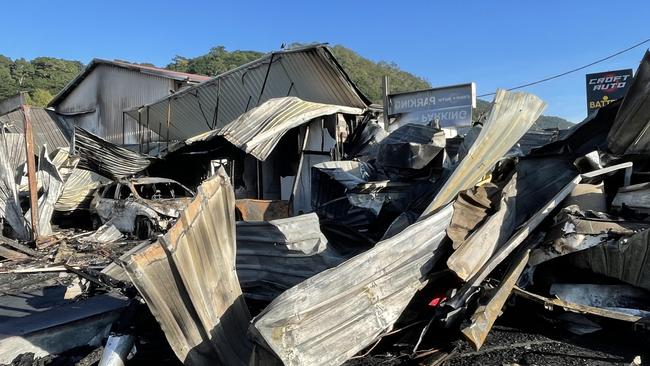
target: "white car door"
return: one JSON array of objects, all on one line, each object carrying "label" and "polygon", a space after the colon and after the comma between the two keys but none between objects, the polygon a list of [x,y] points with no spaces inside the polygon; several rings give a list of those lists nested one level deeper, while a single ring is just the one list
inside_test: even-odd
[{"label": "white car door", "polygon": [[96,207],[96,212],[100,217],[102,222],[106,222],[110,220],[113,215],[113,207],[115,203],[115,197],[117,184],[113,183],[108,186],[103,190],[102,195],[98,200]]},{"label": "white car door", "polygon": [[113,210],[113,223],[121,232],[133,232],[135,219],[137,214],[137,210],[134,204],[135,202],[135,198],[132,193],[128,184],[119,184],[116,191],[116,198]]}]

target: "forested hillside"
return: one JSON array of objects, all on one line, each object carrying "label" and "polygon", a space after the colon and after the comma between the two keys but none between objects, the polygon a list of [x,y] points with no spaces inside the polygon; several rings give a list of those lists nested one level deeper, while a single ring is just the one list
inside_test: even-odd
[{"label": "forested hillside", "polygon": [[[574,125],[574,124],[562,118],[554,116],[541,115],[535,123],[532,128],[541,130],[544,129],[565,129],[570,127]],[[486,114],[489,110],[491,103],[481,99],[477,99],[477,107],[473,113],[474,120],[478,119],[481,115]]]},{"label": "forested hillside", "polygon": [[[83,64],[78,61],[60,59],[49,57],[39,57],[29,61],[22,59],[11,60],[10,58],[0,55],[0,100],[22,91],[27,91],[30,96],[30,104],[44,106],[76,75],[81,71]],[[376,62],[363,57],[352,50],[340,45],[330,47],[333,54],[359,88],[375,103],[381,103],[381,80],[384,75],[389,75],[391,92],[397,92],[431,88],[430,83],[422,78],[402,70],[395,63],[382,61]],[[177,55],[165,68],[178,71],[214,76],[259,58],[265,53],[248,50],[227,51],[224,46],[216,46],[205,54],[193,58]],[[567,128],[573,124],[559,117],[543,116],[535,123],[535,128]],[[490,103],[478,99],[475,117],[488,110]],[[293,44],[288,47],[297,47],[301,44]]]},{"label": "forested hillside", "polygon": [[59,59],[50,57],[39,57],[29,61],[22,59],[11,60],[10,58],[0,55],[0,100],[16,94],[20,91],[28,91],[31,99],[30,103],[35,105],[44,106],[76,75],[80,72],[83,66],[82,62]]},{"label": "forested hillside", "polygon": [[[429,88],[430,84],[425,80],[407,72],[400,70],[396,64],[381,61],[374,62],[361,56],[355,52],[340,45],[330,47],[333,54],[356,84],[373,102],[381,103],[381,80],[384,75],[388,75],[391,83],[391,92],[397,92]],[[243,51],[239,50],[228,52],[222,45],[211,49],[207,54],[192,58],[177,55],[166,68],[178,71],[214,76],[261,57],[263,53],[255,51]],[[301,44],[294,44],[289,47],[297,47]]]}]

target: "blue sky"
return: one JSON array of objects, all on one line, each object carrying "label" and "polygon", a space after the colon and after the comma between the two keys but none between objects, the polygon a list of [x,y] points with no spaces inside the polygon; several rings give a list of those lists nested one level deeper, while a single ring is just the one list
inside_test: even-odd
[{"label": "blue sky", "polygon": [[[12,58],[46,56],[80,60],[84,63],[95,57],[153,63],[163,67],[177,54],[190,57],[205,53],[214,45],[224,45],[228,49],[277,50],[283,42],[326,42],[344,45],[375,61],[382,60],[395,62],[403,69],[423,77],[436,86],[476,81],[479,94],[492,92],[498,87],[506,88],[543,78],[596,60],[650,37],[650,1],[467,1],[328,1],[319,3],[314,1],[144,1],[49,1],[4,1],[0,53]],[[584,73],[636,67],[649,43],[634,50],[588,69],[526,90],[538,95],[549,104],[545,114],[558,115],[576,123],[586,116]]]}]

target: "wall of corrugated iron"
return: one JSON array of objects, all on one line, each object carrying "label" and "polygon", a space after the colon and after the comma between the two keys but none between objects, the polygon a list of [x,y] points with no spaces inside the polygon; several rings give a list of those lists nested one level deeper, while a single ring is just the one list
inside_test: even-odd
[{"label": "wall of corrugated iron", "polygon": [[[150,104],[141,109],[142,121],[146,124],[146,109],[149,108],[149,123],[152,130],[157,131],[159,127],[166,138],[167,106],[171,103],[171,123],[168,136],[173,140],[184,140],[215,128],[220,128],[246,112],[271,98],[295,96],[307,101],[361,108],[367,108],[368,101],[355,87],[344,72],[335,62],[332,55],[325,47],[320,46],[296,50],[282,51],[267,55],[255,61],[230,71],[203,83],[179,92],[174,95]],[[132,110],[128,113],[137,119],[138,110]]]},{"label": "wall of corrugated iron", "polygon": [[99,65],[58,105],[57,111],[68,115],[82,113],[66,118],[75,124],[111,142],[121,144],[134,144],[139,142],[139,130],[137,121],[127,117],[123,123],[122,111],[148,103],[166,96],[174,89],[174,80],[150,74],[145,74],[137,71],[105,65]]}]

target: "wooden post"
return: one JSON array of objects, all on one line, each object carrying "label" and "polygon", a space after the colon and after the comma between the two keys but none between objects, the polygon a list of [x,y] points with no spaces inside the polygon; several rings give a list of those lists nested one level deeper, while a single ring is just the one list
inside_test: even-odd
[{"label": "wooden post", "polygon": [[388,76],[385,75],[382,80],[383,105],[383,109],[384,127],[385,130],[388,131],[389,123],[388,107],[389,101],[388,94],[389,96],[389,80]]},{"label": "wooden post", "polygon": [[21,93],[21,108],[23,115],[26,155],[28,175],[28,183],[30,207],[31,219],[32,237],[33,241],[38,239],[38,196],[36,170],[34,154],[33,132],[30,117],[30,110],[28,105],[25,105],[24,97]]}]

